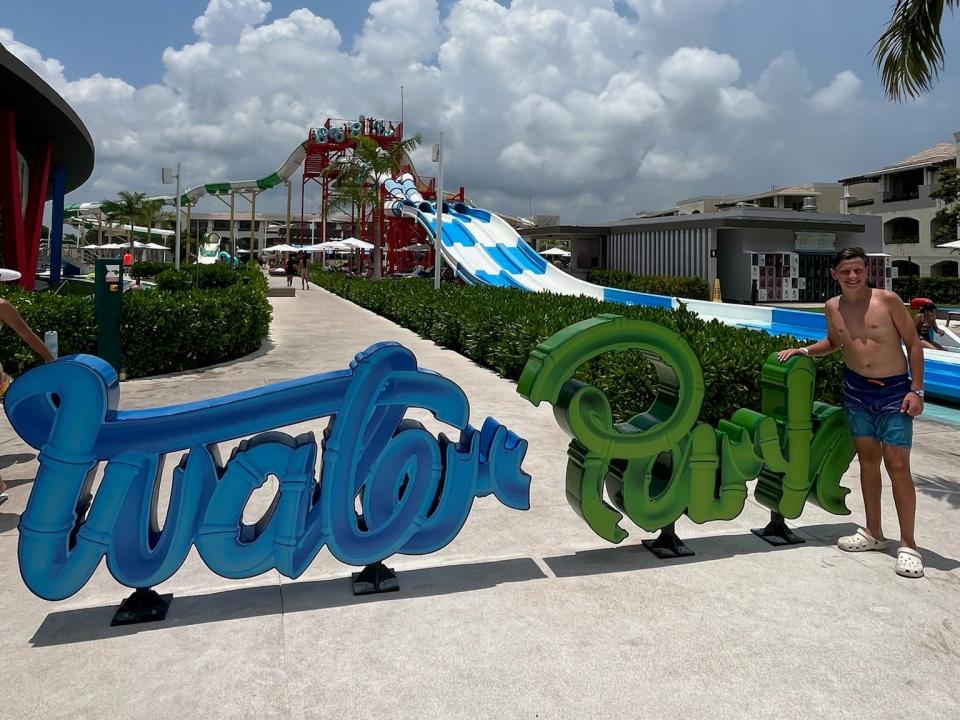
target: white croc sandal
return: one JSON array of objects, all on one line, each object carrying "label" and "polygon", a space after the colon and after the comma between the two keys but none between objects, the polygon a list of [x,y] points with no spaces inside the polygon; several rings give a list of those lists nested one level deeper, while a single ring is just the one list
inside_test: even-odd
[{"label": "white croc sandal", "polygon": [[885,550],[889,542],[887,539],[877,540],[871,536],[869,532],[862,528],[858,528],[857,533],[853,535],[842,537],[839,539],[837,544],[840,549],[847,552],[859,552],[881,550]]},{"label": "white croc sandal", "polygon": [[896,574],[903,577],[912,578],[921,578],[924,574],[924,570],[921,553],[907,546],[902,546],[897,550]]}]

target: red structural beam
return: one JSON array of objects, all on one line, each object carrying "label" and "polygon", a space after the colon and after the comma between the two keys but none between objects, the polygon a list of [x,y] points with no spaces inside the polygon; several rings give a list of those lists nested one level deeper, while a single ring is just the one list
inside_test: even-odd
[{"label": "red structural beam", "polygon": [[38,148],[30,169],[30,179],[27,196],[27,206],[25,216],[21,210],[21,191],[17,150],[15,115],[11,110],[0,110],[0,210],[3,216],[4,230],[3,234],[4,256],[6,265],[21,272],[20,284],[29,291],[34,289],[42,223],[42,217],[48,189],[53,150],[52,142],[43,143]]}]

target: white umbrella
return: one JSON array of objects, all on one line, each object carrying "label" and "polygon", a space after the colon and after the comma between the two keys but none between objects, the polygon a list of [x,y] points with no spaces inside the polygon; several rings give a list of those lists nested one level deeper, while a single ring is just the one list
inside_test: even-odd
[{"label": "white umbrella", "polygon": [[149,242],[151,243],[146,243],[141,246],[146,249],[157,250],[161,250],[171,252],[171,250],[165,246],[157,243]]},{"label": "white umbrella", "polygon": [[301,249],[291,245],[285,244],[279,244],[265,248],[264,252],[296,252]]},{"label": "white umbrella", "polygon": [[569,257],[571,253],[556,247],[554,247],[547,250],[539,252],[540,255],[554,256]]},{"label": "white umbrella", "polygon": [[941,248],[960,249],[960,240],[951,241],[943,244],[938,245],[937,247]]},{"label": "white umbrella", "polygon": [[354,250],[354,247],[342,241],[333,240],[314,245],[312,247],[317,249],[317,251],[322,251],[329,252],[333,251],[350,252]]},{"label": "white umbrella", "polygon": [[374,248],[374,244],[367,242],[355,238],[348,238],[337,241],[351,248],[358,249],[366,251]]}]

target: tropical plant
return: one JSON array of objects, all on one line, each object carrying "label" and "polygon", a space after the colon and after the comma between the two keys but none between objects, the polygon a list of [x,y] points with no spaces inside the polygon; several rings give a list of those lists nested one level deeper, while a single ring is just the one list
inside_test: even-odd
[{"label": "tropical plant", "polygon": [[164,203],[160,200],[152,200],[145,199],[142,204],[139,219],[145,224],[147,231],[146,242],[151,242],[152,234],[152,230],[156,221],[166,218],[163,212]]},{"label": "tropical plant", "polygon": [[889,98],[898,101],[915,97],[928,91],[944,66],[945,49],[940,28],[945,8],[953,9],[960,6],[960,0],[896,0],[891,17],[884,32],[874,46],[876,65],[880,71],[885,91]]},{"label": "tropical plant", "polygon": [[146,197],[145,193],[140,193],[125,191],[119,191],[117,200],[106,200],[102,202],[100,210],[105,215],[112,220],[117,218],[125,220],[129,223],[127,242],[133,250],[133,227],[136,221],[142,214]]},{"label": "tropical plant", "polygon": [[360,207],[370,207],[373,214],[374,244],[373,277],[380,280],[382,261],[382,229],[380,223],[382,205],[381,184],[401,169],[409,153],[422,143],[421,135],[382,146],[372,137],[361,135],[357,140],[351,154],[341,156],[332,162],[325,173],[334,180],[332,199],[335,203],[352,203]]}]

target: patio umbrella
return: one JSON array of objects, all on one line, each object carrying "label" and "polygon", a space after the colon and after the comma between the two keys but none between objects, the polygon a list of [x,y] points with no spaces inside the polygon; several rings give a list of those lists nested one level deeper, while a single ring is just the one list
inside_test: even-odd
[{"label": "patio umbrella", "polygon": [[951,241],[943,244],[941,244],[936,247],[943,248],[956,249],[960,249],[960,240]]},{"label": "patio umbrella", "polygon": [[424,252],[430,250],[430,245],[425,243],[418,243],[403,247],[398,250],[406,252]]},{"label": "patio umbrella", "polygon": [[359,249],[364,251],[368,251],[374,249],[374,244],[354,238],[348,238],[346,239],[337,241],[351,248]]},{"label": "patio umbrella", "polygon": [[548,256],[569,257],[571,253],[556,247],[554,247],[547,250],[539,252],[539,254]]},{"label": "patio umbrella", "polygon": [[350,252],[355,249],[350,245],[346,244],[342,241],[334,240],[329,241],[310,246],[311,248],[315,248],[315,251],[320,252],[320,251],[327,252],[337,251]]},{"label": "patio umbrella", "polygon": [[296,252],[302,249],[286,244],[279,244],[265,248],[264,252]]}]

